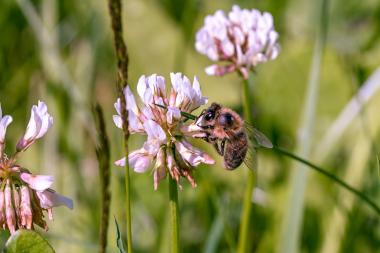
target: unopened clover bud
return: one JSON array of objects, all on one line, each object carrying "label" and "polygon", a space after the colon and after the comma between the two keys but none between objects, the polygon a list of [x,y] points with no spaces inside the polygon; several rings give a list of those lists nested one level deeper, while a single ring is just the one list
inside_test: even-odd
[{"label": "unopened clover bud", "polygon": [[6,223],[11,234],[13,234],[16,230],[16,220],[14,208],[12,202],[12,193],[9,178],[6,183],[6,185],[4,191],[5,207]]},{"label": "unopened clover bud", "polygon": [[4,191],[1,190],[0,193],[0,228],[1,226],[4,230],[6,225],[5,208],[5,202]]},{"label": "unopened clover bud", "polygon": [[26,186],[22,186],[21,189],[21,199],[20,210],[21,222],[22,226],[26,227],[27,229],[31,229],[33,220],[32,213],[30,195],[29,188]]}]

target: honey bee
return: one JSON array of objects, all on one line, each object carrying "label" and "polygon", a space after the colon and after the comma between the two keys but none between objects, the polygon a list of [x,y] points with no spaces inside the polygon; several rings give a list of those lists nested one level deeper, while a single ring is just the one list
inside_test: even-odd
[{"label": "honey bee", "polygon": [[266,136],[254,128],[246,124],[239,114],[229,108],[220,105],[216,103],[212,103],[212,105],[203,111],[198,117],[195,124],[199,127],[203,129],[205,136],[201,138],[214,145],[215,148],[219,155],[223,156],[225,169],[233,170],[240,166],[246,158],[247,154],[250,149],[250,145],[251,141],[256,142],[256,147],[260,146],[268,148],[272,148],[273,146]]}]

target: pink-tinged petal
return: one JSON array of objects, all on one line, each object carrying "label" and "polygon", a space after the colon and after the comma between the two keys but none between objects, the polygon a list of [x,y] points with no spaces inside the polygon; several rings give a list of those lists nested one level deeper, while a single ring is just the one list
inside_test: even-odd
[{"label": "pink-tinged petal", "polygon": [[16,218],[15,213],[12,202],[12,194],[9,180],[8,179],[4,190],[4,197],[5,209],[6,225],[7,225],[9,230],[11,233],[12,235],[16,230]]},{"label": "pink-tinged petal", "polygon": [[166,89],[165,85],[165,81],[164,77],[160,76],[156,74],[153,74],[147,78],[147,83],[149,87],[152,91],[154,95],[158,96],[162,96],[165,95],[165,89]]},{"label": "pink-tinged petal", "polygon": [[211,65],[205,68],[205,73],[208,75],[217,75],[217,73],[219,66],[215,64],[214,64],[212,65]]},{"label": "pink-tinged petal", "polygon": [[48,189],[41,192],[42,191],[36,191],[36,193],[40,201],[40,204],[43,209],[49,209],[55,207],[64,205],[70,209],[73,209],[73,200],[71,200],[71,199],[56,193],[53,189]]},{"label": "pink-tinged petal", "polygon": [[166,168],[164,167],[160,167],[156,169],[153,174],[154,182],[154,190],[157,190],[158,188],[158,186],[159,182],[166,178],[167,172],[166,173]]},{"label": "pink-tinged petal", "polygon": [[154,157],[156,156],[159,150],[162,143],[161,143],[155,139],[151,139],[147,141],[143,144],[143,152],[147,155]]},{"label": "pink-tinged petal", "polygon": [[38,191],[42,191],[47,189],[53,184],[54,178],[53,176],[47,175],[34,175],[27,173],[21,173],[20,175],[21,179],[25,182],[33,189]]},{"label": "pink-tinged petal", "polygon": [[13,120],[11,116],[7,115],[6,115],[3,117],[0,116],[0,143],[4,143],[5,138],[6,130],[8,126]]},{"label": "pink-tinged petal", "polygon": [[234,54],[234,44],[228,39],[226,39],[222,41],[220,45],[221,48],[223,53],[223,58],[228,57],[232,57]]},{"label": "pink-tinged petal", "polygon": [[123,167],[124,165],[125,167],[126,158],[124,157],[114,162],[115,165]]},{"label": "pink-tinged petal", "polygon": [[116,126],[117,127],[121,129],[122,129],[122,121],[121,116],[117,115],[113,115],[113,119],[114,123]]},{"label": "pink-tinged petal", "polygon": [[152,120],[147,120],[143,125],[146,132],[148,136],[148,140],[155,140],[159,143],[161,144],[165,142],[166,140],[166,135],[164,131],[161,126]]},{"label": "pink-tinged petal", "polygon": [[137,87],[138,94],[145,104],[153,104],[155,100],[155,98],[160,97],[164,97],[165,95],[165,81],[164,77],[154,74],[147,77],[143,76],[141,76],[138,82]]},{"label": "pink-tinged petal", "polygon": [[157,156],[153,174],[154,180],[154,189],[157,190],[159,182],[166,177],[167,172],[166,171],[166,156],[165,149],[163,148],[161,148],[158,153]]},{"label": "pink-tinged petal", "polygon": [[167,107],[166,119],[169,125],[173,124],[173,122],[179,120],[181,117],[181,112],[178,108],[169,106],[170,107]]},{"label": "pink-tinged petal", "polygon": [[27,229],[31,229],[32,227],[33,220],[32,213],[29,188],[26,186],[22,186],[20,192],[21,198],[20,209],[21,221],[21,225],[27,228]]},{"label": "pink-tinged petal", "polygon": [[42,119],[38,116],[37,111],[37,106],[33,105],[32,108],[31,112],[31,116],[29,122],[27,126],[26,133],[25,133],[23,138],[28,141],[35,138],[37,136],[38,132],[41,127],[42,123]]},{"label": "pink-tinged petal", "polygon": [[169,149],[168,148],[166,155],[166,162],[168,170],[172,178],[174,179],[179,183],[180,178],[181,174],[178,167],[176,162],[174,156],[173,152]]},{"label": "pink-tinged petal", "polygon": [[47,107],[45,103],[40,101],[38,103],[39,114],[42,119],[42,122],[41,127],[36,137],[36,139],[41,138],[48,130],[52,125],[53,123],[53,118],[49,115],[47,111]]},{"label": "pink-tinged petal", "polygon": [[189,143],[183,140],[175,142],[175,144],[176,148],[184,160],[185,160],[192,166],[196,166],[200,164],[201,163],[210,164],[214,164],[215,162],[209,155],[195,148]]},{"label": "pink-tinged petal", "polygon": [[[134,169],[135,172],[141,173],[145,172],[148,168],[153,159],[153,157],[147,153],[147,151],[143,148],[130,152],[129,157],[129,166]],[[114,165],[121,166],[125,166],[125,164],[126,160],[124,156],[122,159],[116,161]]]},{"label": "pink-tinged petal", "polygon": [[143,173],[147,170],[153,159],[153,157],[148,154],[144,149],[139,149],[129,154],[129,166],[133,168],[135,172],[142,173]]},{"label": "pink-tinged petal", "polygon": [[204,132],[203,128],[200,127],[196,124],[191,124],[189,125],[185,125],[181,126],[180,130],[184,135],[189,136],[195,138],[202,138],[207,136],[208,135]]},{"label": "pink-tinged petal", "polygon": [[[144,131],[143,126],[140,120],[136,114],[133,111],[129,110],[128,113],[128,121],[129,131],[132,133],[142,132]],[[114,123],[118,128],[122,129],[122,119],[120,115],[113,115],[113,119]]]},{"label": "pink-tinged petal", "polygon": [[129,111],[128,116],[129,131],[132,133],[143,132],[144,130],[143,126],[140,120],[136,114],[132,111]]},{"label": "pink-tinged petal", "polygon": [[26,131],[23,137],[21,138],[16,147],[18,151],[25,150],[37,139],[41,138],[46,133],[53,123],[53,119],[48,112],[46,104],[42,101],[38,101],[38,105],[32,105],[31,115]]},{"label": "pink-tinged petal", "polygon": [[130,89],[129,85],[125,87],[124,92],[125,97],[127,105],[126,104],[126,109],[129,110],[131,110],[134,114],[138,115],[139,114],[139,110],[136,103],[134,96],[131,90]]},{"label": "pink-tinged petal", "polygon": [[147,88],[146,79],[145,75],[143,75],[139,78],[137,86],[137,91],[141,99],[143,100],[145,92]]}]

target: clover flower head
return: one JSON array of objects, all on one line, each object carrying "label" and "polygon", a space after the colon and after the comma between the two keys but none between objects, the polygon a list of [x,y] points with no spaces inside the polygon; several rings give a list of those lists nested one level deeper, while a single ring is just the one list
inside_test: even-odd
[{"label": "clover flower head", "polygon": [[217,64],[214,64],[206,68],[206,73],[210,75],[222,76],[230,72],[238,71],[247,80],[249,71],[254,69],[258,64],[272,60],[278,56],[280,48],[278,42],[278,34],[274,29],[273,18],[271,14],[266,12],[262,13],[257,10],[242,9],[235,4],[227,15],[221,10],[216,11],[214,15],[210,15],[205,18],[204,26],[197,32],[195,46],[197,51],[207,56],[213,61],[217,62],[223,61],[228,63],[222,66]]},{"label": "clover flower head", "polygon": [[[142,106],[137,106],[136,101],[128,85],[124,90],[124,94],[126,101],[126,110],[128,111],[129,131],[132,133],[142,133],[147,135],[147,139],[141,148],[134,151],[129,154],[128,159],[129,164],[136,172],[141,173],[147,171],[151,164],[154,163],[153,168],[154,188],[157,189],[159,182],[166,177],[167,173],[179,183],[181,177],[185,177],[194,188],[196,184],[192,174],[194,167],[202,163],[213,165],[214,161],[210,156],[194,147],[188,142],[188,138],[202,135],[200,129],[196,129],[186,124],[184,119],[181,115],[181,111],[190,113],[202,105],[207,104],[207,98],[202,96],[198,79],[195,76],[192,82],[185,76],[180,73],[170,73],[171,89],[167,93],[165,78],[156,74],[140,77],[137,86],[137,92],[142,102]],[[122,129],[121,108],[121,103],[119,98],[115,104],[117,115],[113,116],[114,123],[117,127]],[[126,162],[125,157],[114,163],[119,166],[124,166]]]},{"label": "clover flower head", "polygon": [[25,151],[34,141],[40,138],[45,134],[52,124],[53,120],[47,111],[47,105],[43,102],[39,101],[37,106],[33,106],[30,120],[25,133],[17,145],[15,154],[9,157],[4,153],[5,143],[5,134],[7,126],[11,123],[12,117],[7,115],[2,117],[0,107],[0,151],[0,228],[9,230],[12,234],[19,229],[34,229],[34,224],[47,230],[47,225],[44,219],[44,210],[48,213],[49,219],[53,219],[52,208],[61,205],[65,205],[72,209],[74,204],[71,199],[60,195],[50,188],[53,183],[53,177],[48,175],[34,175],[26,169],[16,163],[17,156],[21,151]]}]

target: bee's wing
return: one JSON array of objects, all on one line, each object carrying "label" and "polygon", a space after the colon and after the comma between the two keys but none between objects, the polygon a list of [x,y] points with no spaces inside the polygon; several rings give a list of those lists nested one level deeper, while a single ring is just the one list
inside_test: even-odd
[{"label": "bee's wing", "polygon": [[246,155],[244,159],[244,164],[251,170],[256,174],[257,174],[258,161],[257,156],[257,152],[255,147],[252,146],[254,145],[249,145],[249,147]]},{"label": "bee's wing", "polygon": [[245,124],[245,128],[249,138],[249,140],[255,145],[253,146],[258,147],[273,148],[273,145],[269,139],[262,133],[258,130],[256,129],[252,126],[248,124]]}]

